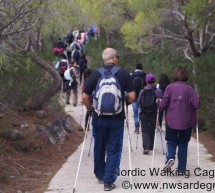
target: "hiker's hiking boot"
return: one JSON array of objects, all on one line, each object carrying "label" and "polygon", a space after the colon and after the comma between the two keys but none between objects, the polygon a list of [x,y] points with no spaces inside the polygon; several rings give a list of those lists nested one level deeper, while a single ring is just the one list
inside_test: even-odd
[{"label": "hiker's hiking boot", "polygon": [[161,131],[162,133],[162,126],[160,126],[158,128],[160,133]]},{"label": "hiker's hiking boot", "polygon": [[112,183],[104,183],[104,191],[110,191],[114,189],[115,187],[116,186]]},{"label": "hiker's hiking boot", "polygon": [[135,128],[135,129],[134,133],[139,134],[139,128]]},{"label": "hiker's hiking boot", "polygon": [[104,184],[104,181],[101,179],[97,178],[97,182],[100,184]]},{"label": "hiker's hiking boot", "polygon": [[166,163],[163,169],[163,170],[167,172],[171,171],[171,168],[174,164],[175,160],[172,158],[170,158]]},{"label": "hiker's hiking boot", "polygon": [[143,154],[147,155],[149,152],[149,150],[145,150],[144,149]]}]

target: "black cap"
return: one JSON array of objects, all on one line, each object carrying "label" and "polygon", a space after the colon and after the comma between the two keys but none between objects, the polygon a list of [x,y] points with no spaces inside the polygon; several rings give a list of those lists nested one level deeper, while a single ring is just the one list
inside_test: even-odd
[{"label": "black cap", "polygon": [[141,64],[143,63],[137,63],[136,65],[136,69],[138,69],[142,70],[143,65]]}]

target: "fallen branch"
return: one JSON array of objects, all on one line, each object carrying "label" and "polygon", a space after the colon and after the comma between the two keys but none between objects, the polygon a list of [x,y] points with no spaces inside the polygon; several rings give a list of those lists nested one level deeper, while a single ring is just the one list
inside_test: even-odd
[{"label": "fallen branch", "polygon": [[31,173],[35,173],[31,171],[26,168],[20,164],[16,162],[14,163],[19,166],[23,169]]},{"label": "fallen branch", "polygon": [[22,176],[18,171],[14,166],[14,168],[16,172],[20,177],[22,179],[24,178]]}]

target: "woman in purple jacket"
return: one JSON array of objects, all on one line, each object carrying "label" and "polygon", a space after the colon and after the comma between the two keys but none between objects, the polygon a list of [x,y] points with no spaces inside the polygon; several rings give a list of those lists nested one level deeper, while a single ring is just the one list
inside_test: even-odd
[{"label": "woman in purple jacket", "polygon": [[165,91],[164,94],[158,104],[160,110],[167,109],[166,120],[166,134],[165,138],[167,142],[166,163],[164,167],[164,171],[169,171],[174,164],[175,161],[176,149],[178,146],[178,166],[177,168],[178,172],[185,172],[186,170],[187,157],[188,143],[190,141],[192,129],[196,123],[196,112],[200,104],[199,98],[194,90],[192,86],[185,82],[189,79],[188,78],[187,73],[184,67],[177,67],[173,73],[173,83],[168,86]]}]

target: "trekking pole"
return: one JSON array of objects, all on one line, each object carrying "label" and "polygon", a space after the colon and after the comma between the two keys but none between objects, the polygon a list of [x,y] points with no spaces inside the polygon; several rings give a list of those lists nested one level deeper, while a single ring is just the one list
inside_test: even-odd
[{"label": "trekking pole", "polygon": [[[139,132],[138,131],[136,138],[136,151],[138,147],[138,136]],[[140,115],[139,118],[139,128],[141,124],[140,123]]]},{"label": "trekking pole", "polygon": [[[129,153],[128,151],[129,155],[129,165],[130,171],[132,171],[131,162],[131,143],[130,139],[129,130],[127,130],[128,132],[128,145]],[[132,182],[132,175],[130,175],[130,184],[134,184]],[[132,151],[133,153],[133,150]]]},{"label": "trekking pole", "polygon": [[86,139],[87,133],[88,128],[89,128],[91,117],[93,115],[90,115],[88,120],[87,127],[85,129],[85,133],[83,142],[80,156],[79,161],[79,162],[77,170],[76,177],[73,190],[73,193],[75,193],[76,186],[78,178],[80,167],[82,159],[84,147]]},{"label": "trekking pole", "polygon": [[200,162],[199,157],[200,159],[199,152],[199,135],[198,122],[196,125],[197,141],[197,164],[199,168],[200,166]]},{"label": "trekking pole", "polygon": [[161,142],[162,146],[163,155],[165,155],[165,153],[163,141],[162,132],[160,128],[159,127],[159,121],[158,116],[159,118],[159,113],[157,113],[157,130],[159,131],[160,135]]},{"label": "trekking pole", "polygon": [[[93,129],[92,132],[90,144],[88,154],[88,158],[90,155],[90,153],[93,139]],[[87,121],[88,123],[89,116],[90,116],[89,114],[87,119],[86,117]],[[88,130],[87,128],[86,130]],[[88,126],[88,128],[89,128],[89,127]]]},{"label": "trekking pole", "polygon": [[[199,144],[199,135],[198,120],[198,114],[196,110],[196,121],[197,119],[196,124],[196,131],[197,145],[197,164],[199,168],[200,166],[200,159]],[[197,84],[194,85],[196,93],[198,94],[198,89]]]},{"label": "trekking pole", "polygon": [[89,149],[88,154],[88,158],[90,155],[91,147],[93,139],[93,131],[92,133],[91,140]]},{"label": "trekking pole", "polygon": [[137,151],[138,141],[138,134],[137,132],[136,141],[136,149]]},{"label": "trekking pole", "polygon": [[154,142],[153,149],[152,160],[151,164],[151,168],[153,168],[154,160],[155,151],[156,139],[156,134],[157,136],[156,132],[156,128],[155,130]]},{"label": "trekking pole", "polygon": [[157,134],[158,124],[159,126],[158,121],[158,112],[157,114],[156,123],[155,134],[154,139],[153,152],[151,166],[151,168],[153,168],[154,160],[155,150],[156,142]]},{"label": "trekking pole", "polygon": [[159,130],[161,141],[162,147],[163,155],[165,155],[164,144],[163,143],[162,132],[159,128]]},{"label": "trekking pole", "polygon": [[126,105],[126,121],[128,133],[128,134],[130,145],[131,150],[130,148],[131,152],[133,152],[132,144],[131,143],[131,139],[129,131],[129,124],[128,111],[128,105]]},{"label": "trekking pole", "polygon": [[81,127],[82,122],[83,112],[83,102],[82,100],[81,105],[80,118],[79,123]]},{"label": "trekking pole", "polygon": [[[133,153],[132,144],[131,146],[131,141],[129,132],[128,117],[128,107],[126,104],[126,121],[127,131],[128,143],[128,147],[129,161],[129,165],[130,171],[132,169],[131,164],[131,150]],[[130,175],[130,184],[132,184],[132,175]]]}]

